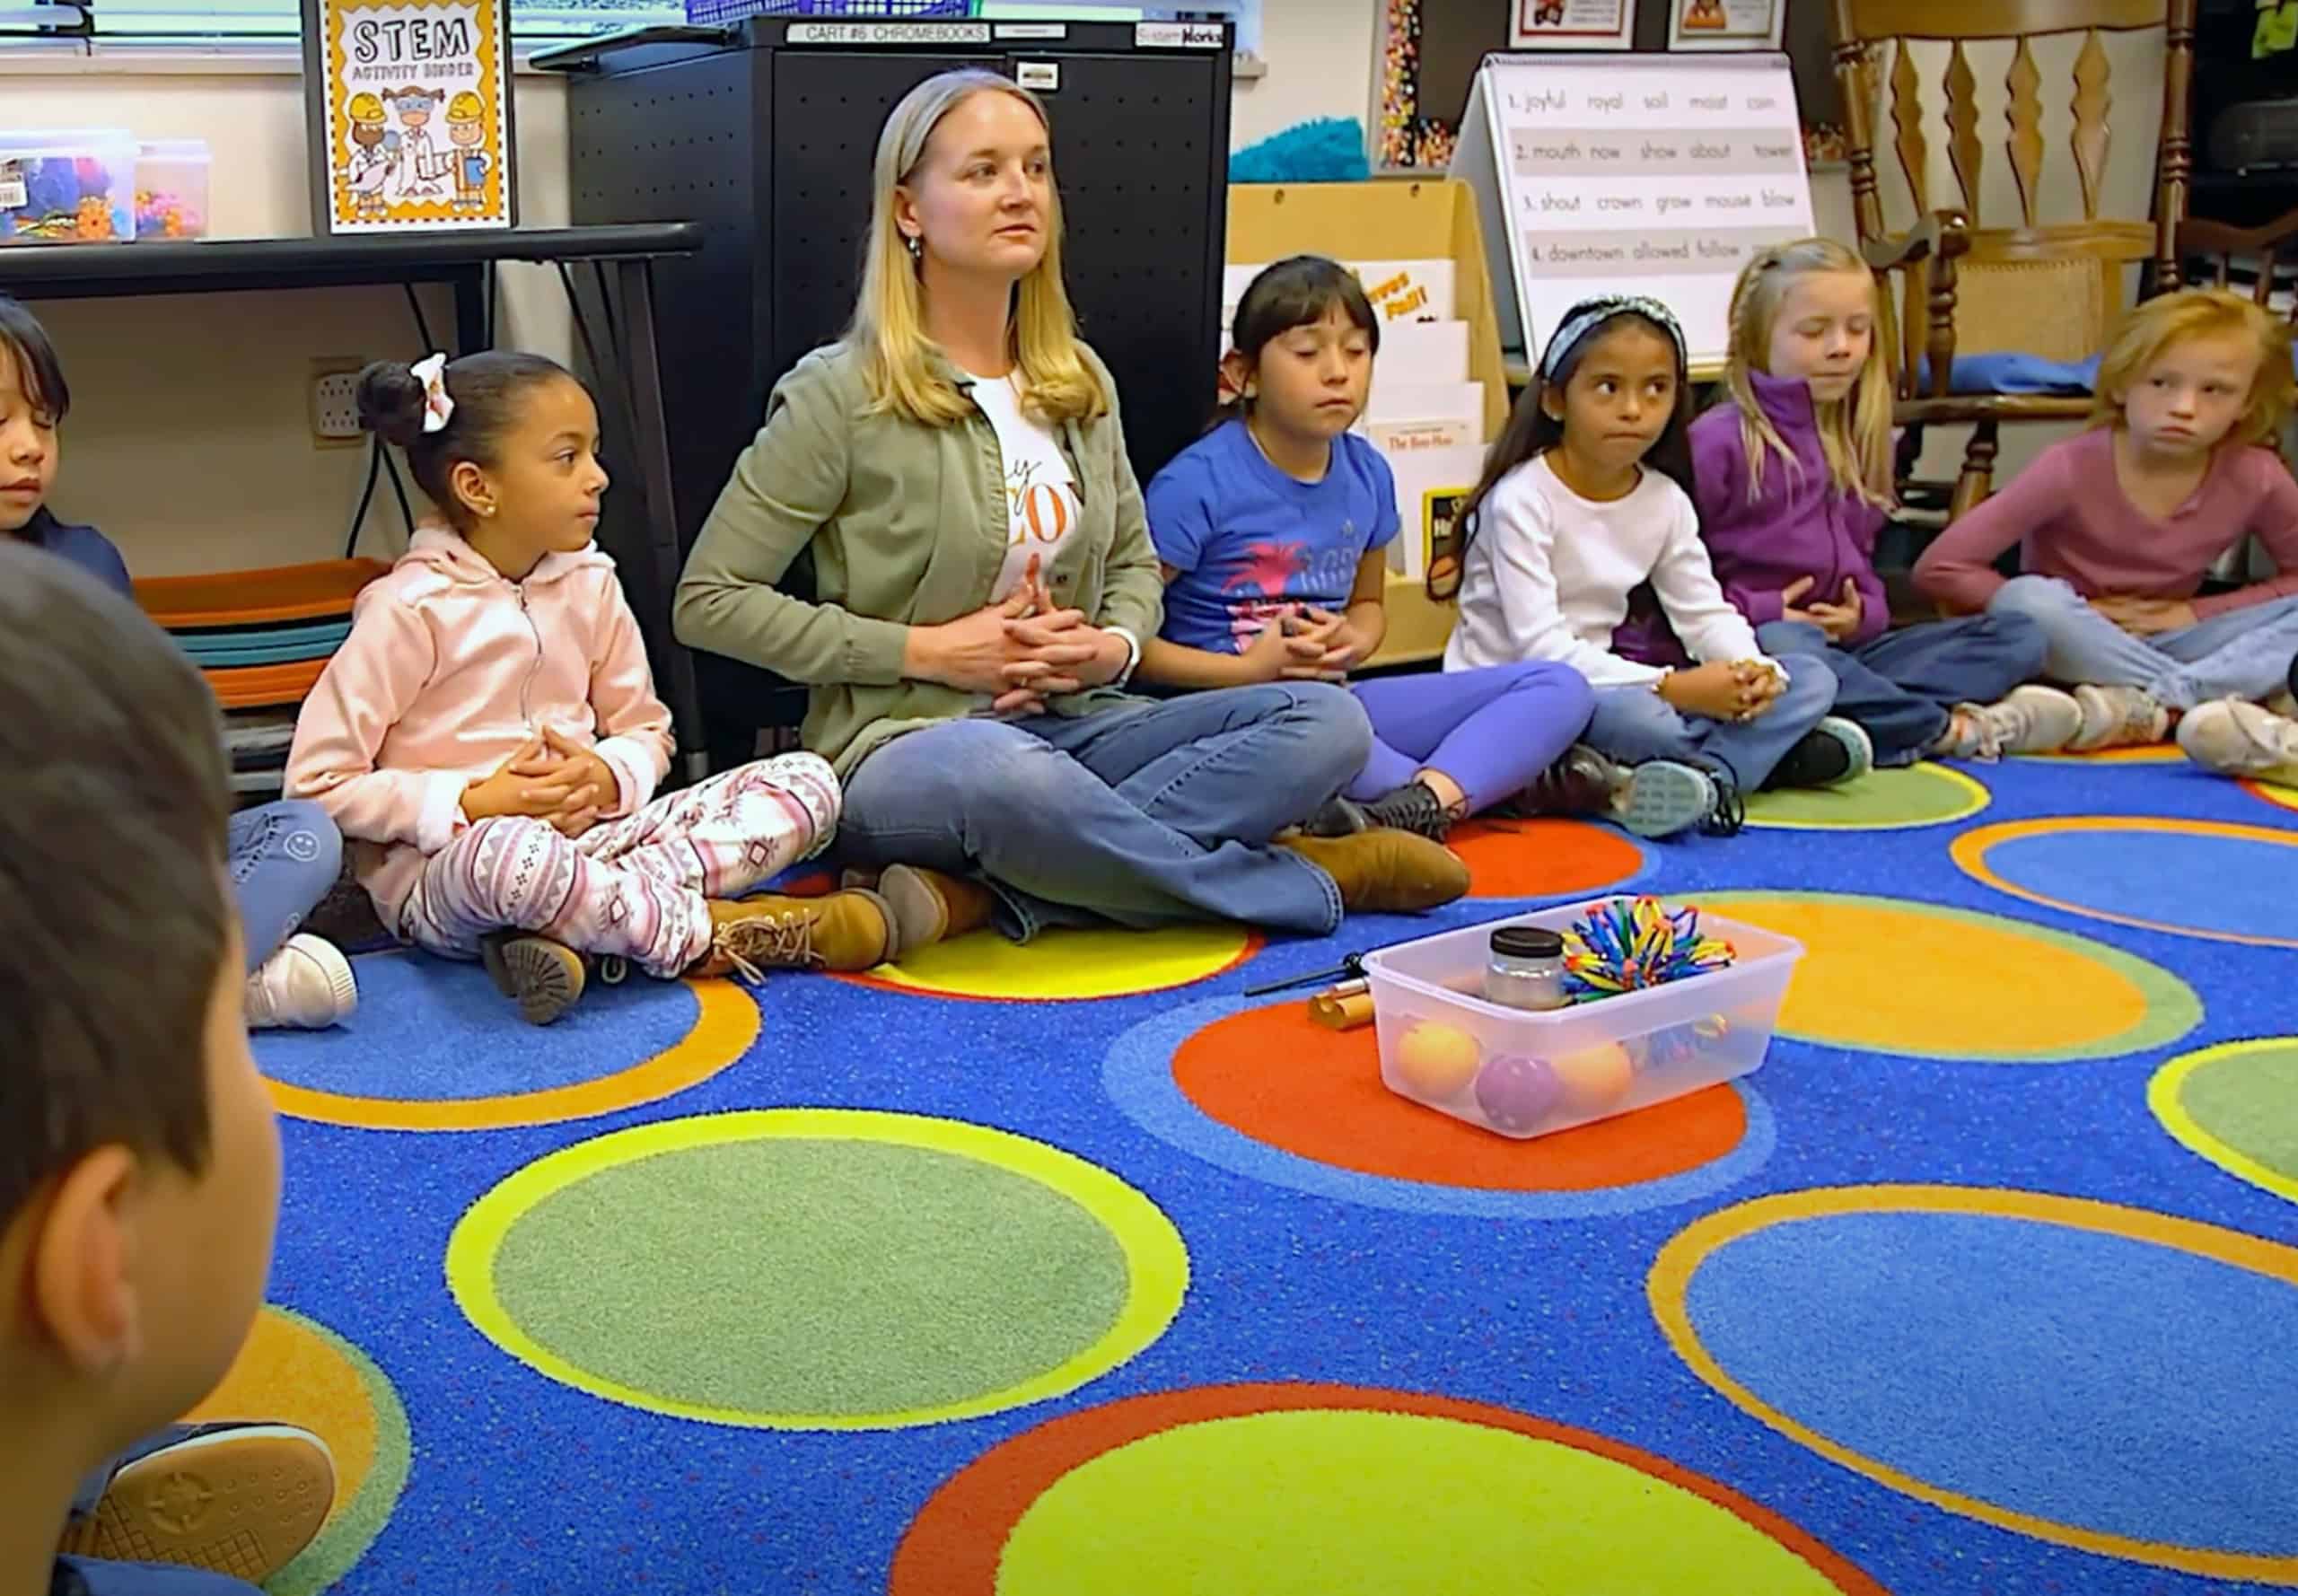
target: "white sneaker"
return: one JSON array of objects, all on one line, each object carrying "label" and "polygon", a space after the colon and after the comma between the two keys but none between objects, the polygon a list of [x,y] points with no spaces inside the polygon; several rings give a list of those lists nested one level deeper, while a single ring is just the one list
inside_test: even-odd
[{"label": "white sneaker", "polygon": [[348,960],[331,944],[315,935],[293,935],[247,979],[244,999],[246,1023],[252,1030],[278,1028],[319,1029],[333,1025],[355,1012],[357,998],[355,982]]},{"label": "white sneaker", "polygon": [[2066,746],[2072,751],[2086,752],[2118,747],[2162,742],[2169,727],[2170,712],[2145,690],[2127,686],[2085,686],[2075,688],[2074,695],[2081,712],[2082,727]]},{"label": "white sneaker", "polygon": [[2197,763],[2214,771],[2298,787],[2298,721],[2274,714],[2261,706],[2230,697],[2202,706],[2183,716],[2177,733],[2178,745]]},{"label": "white sneaker", "polygon": [[[2039,754],[2059,751],[2075,739],[2084,723],[2083,710],[2074,695],[2055,688],[2032,684],[2018,687],[2004,698],[1992,705],[1969,706],[1995,754]],[[1983,750],[1973,757],[1983,759],[1990,756]]]}]

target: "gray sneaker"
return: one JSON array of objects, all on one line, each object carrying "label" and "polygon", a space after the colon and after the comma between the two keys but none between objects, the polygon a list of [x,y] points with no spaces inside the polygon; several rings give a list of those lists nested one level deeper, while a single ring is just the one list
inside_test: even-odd
[{"label": "gray sneaker", "polygon": [[2182,716],[2177,733],[2177,743],[2196,763],[2218,773],[2298,786],[2298,721],[2277,715],[2261,706],[2229,697],[2199,706]]}]

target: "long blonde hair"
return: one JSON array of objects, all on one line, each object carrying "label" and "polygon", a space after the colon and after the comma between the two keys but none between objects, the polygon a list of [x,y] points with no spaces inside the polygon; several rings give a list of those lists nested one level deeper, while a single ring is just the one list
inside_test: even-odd
[{"label": "long blonde hair", "polygon": [[[1794,281],[1815,274],[1856,274],[1867,284],[1871,310],[1877,303],[1873,276],[1861,259],[1839,242],[1817,237],[1767,247],[1749,262],[1735,285],[1729,312],[1729,352],[1725,377],[1727,390],[1738,408],[1751,501],[1759,494],[1767,455],[1776,454],[1792,472],[1802,466],[1763,408],[1754,390],[1751,373],[1767,371],[1770,346],[1780,307]],[[1843,399],[1815,404],[1818,435],[1834,489],[1881,509],[1894,504],[1891,421],[1893,392],[1885,339],[1878,318],[1868,355]]]},{"label": "long blonde hair", "polygon": [[2104,355],[2095,385],[2091,426],[2122,425],[2127,390],[2168,347],[2189,338],[2231,333],[2245,336],[2257,345],[2260,364],[2244,408],[2223,441],[2239,445],[2274,445],[2293,406],[2292,330],[2285,322],[2245,296],[2223,289],[2197,287],[2163,294],[2142,303],[2131,313]]},{"label": "long blonde hair", "polygon": [[[922,277],[895,219],[897,190],[913,180],[935,127],[957,106],[978,92],[1004,92],[1025,103],[1049,131],[1049,118],[1039,98],[1010,79],[978,68],[937,74],[912,89],[891,111],[881,133],[873,166],[872,215],[860,291],[845,341],[864,355],[865,377],[876,410],[894,412],[929,425],[948,425],[973,413],[975,406],[953,383],[936,374],[928,356]],[[1039,263],[1020,280],[1008,327],[1009,353],[1019,368],[1024,408],[1048,422],[1094,418],[1109,411],[1109,399],[1084,357],[1062,276],[1060,200],[1049,175],[1046,249]]]}]

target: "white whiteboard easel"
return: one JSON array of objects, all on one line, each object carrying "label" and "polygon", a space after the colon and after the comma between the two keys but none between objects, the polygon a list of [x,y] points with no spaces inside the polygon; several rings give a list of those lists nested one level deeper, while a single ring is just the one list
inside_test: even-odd
[{"label": "white whiteboard easel", "polygon": [[1504,347],[1522,348],[1536,365],[1542,342],[1573,303],[1596,294],[1644,294],[1668,304],[1683,324],[1694,368],[1717,368],[1725,355],[1730,293],[1741,267],[1756,250],[1814,231],[1794,83],[1785,55],[1489,54],[1475,77],[1451,175],[1467,180],[1478,197]]}]

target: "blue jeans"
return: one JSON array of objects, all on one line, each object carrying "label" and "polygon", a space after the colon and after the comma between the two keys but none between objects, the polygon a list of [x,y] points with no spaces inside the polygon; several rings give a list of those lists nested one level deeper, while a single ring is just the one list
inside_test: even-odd
[{"label": "blue jeans", "polygon": [[1526,662],[1439,674],[1427,672],[1375,679],[1355,684],[1352,690],[1371,719],[1375,741],[1366,767],[1345,795],[1367,802],[1410,781],[1423,768],[1442,771],[1462,789],[1472,814],[1513,795],[1540,776],[1580,735],[1593,711],[1592,690],[1574,669],[1554,662]]},{"label": "blue jeans", "polygon": [[241,920],[247,967],[250,974],[270,957],[337,883],[343,846],[337,827],[322,808],[309,801],[289,800],[238,811],[229,820],[228,860],[232,890]]},{"label": "blue jeans", "polygon": [[2062,579],[2027,575],[2007,581],[1989,601],[1988,614],[2017,613],[2030,617],[2042,626],[2049,646],[2044,670],[2051,679],[2071,684],[2135,687],[2144,689],[2165,707],[2184,710],[2225,697],[2260,701],[2285,685],[2298,653],[2298,598],[2275,600],[2215,616],[2188,627],[2144,637],[2124,632]]},{"label": "blue jeans", "polygon": [[1304,934],[1329,934],[1342,919],[1339,892],[1329,874],[1269,840],[1325,803],[1362,770],[1372,743],[1365,713],[1344,688],[1287,682],[1194,693],[1071,717],[961,718],[894,738],[871,752],[847,778],[838,849],[850,863],[872,868],[901,863],[985,878],[999,899],[998,929],[1022,942],[1049,925],[1119,925],[1136,927],[1225,918]]},{"label": "blue jeans", "polygon": [[1818,655],[1839,682],[1832,712],[1862,726],[1871,736],[1878,767],[1908,766],[1924,756],[1947,728],[1952,707],[1962,703],[1992,704],[2041,674],[2048,641],[2041,626],[2027,615],[2008,611],[1915,625],[1844,650],[1830,644],[1822,629],[1807,622],[1779,621],[1759,627],[1758,637],[1767,652]]},{"label": "blue jeans", "polygon": [[1583,740],[1607,757],[1630,766],[1655,759],[1673,760],[1727,773],[1743,793],[1754,793],[1794,745],[1829,713],[1838,690],[1835,678],[1816,655],[1795,653],[1772,656],[1790,673],[1787,687],[1765,713],[1745,724],[1683,715],[1644,685],[1598,688],[1594,713]]}]

